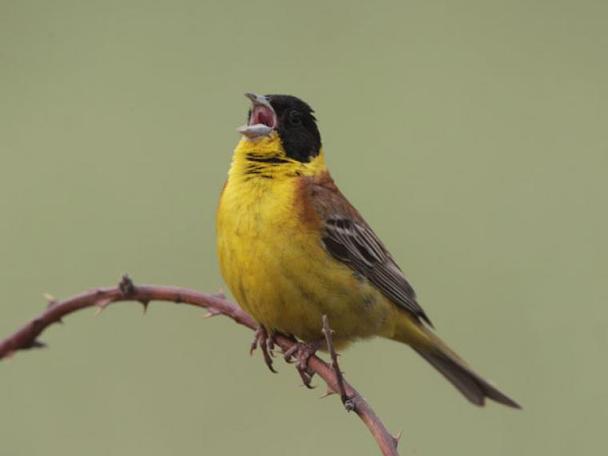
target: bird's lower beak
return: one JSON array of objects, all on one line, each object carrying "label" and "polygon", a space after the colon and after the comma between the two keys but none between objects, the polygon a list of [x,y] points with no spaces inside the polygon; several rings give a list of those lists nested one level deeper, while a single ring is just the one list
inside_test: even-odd
[{"label": "bird's lower beak", "polygon": [[267,98],[261,95],[257,95],[252,93],[246,93],[245,96],[251,100],[252,104],[250,115],[247,125],[238,128],[239,133],[251,139],[269,135],[276,127],[277,123],[277,118],[275,112]]}]

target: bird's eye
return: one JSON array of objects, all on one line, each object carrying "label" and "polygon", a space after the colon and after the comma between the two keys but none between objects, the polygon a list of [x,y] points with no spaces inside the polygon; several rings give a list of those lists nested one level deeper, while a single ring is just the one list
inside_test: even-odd
[{"label": "bird's eye", "polygon": [[301,113],[295,110],[293,110],[289,112],[288,117],[288,121],[291,126],[300,126],[302,123],[302,118]]}]

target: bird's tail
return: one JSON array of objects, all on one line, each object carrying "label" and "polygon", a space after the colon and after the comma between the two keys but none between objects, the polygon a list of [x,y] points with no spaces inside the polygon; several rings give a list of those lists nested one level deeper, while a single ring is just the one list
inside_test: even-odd
[{"label": "bird's tail", "polygon": [[500,391],[476,373],[453,351],[437,336],[429,329],[419,323],[408,319],[407,327],[398,329],[394,339],[407,343],[421,356],[435,368],[471,402],[476,405],[483,406],[487,397],[497,402],[513,408],[522,408],[519,404]]}]

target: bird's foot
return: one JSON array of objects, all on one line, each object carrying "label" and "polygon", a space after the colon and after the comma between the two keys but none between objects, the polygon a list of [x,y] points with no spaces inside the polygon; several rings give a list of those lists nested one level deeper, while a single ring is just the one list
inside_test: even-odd
[{"label": "bird's foot", "polygon": [[315,354],[322,345],[322,341],[316,341],[311,343],[297,342],[284,353],[284,360],[289,363],[295,361],[295,366],[305,386],[310,389],[315,388],[310,384],[315,373],[308,368],[308,362],[311,357],[315,355]]},{"label": "bird's foot", "polygon": [[275,355],[273,351],[275,346],[274,333],[272,332],[269,334],[267,330],[263,326],[259,326],[255,333],[254,339],[251,344],[250,351],[250,356],[259,346],[262,352],[265,363],[271,372],[275,373],[278,372],[274,369],[272,357]]},{"label": "bird's foot", "polygon": [[331,360],[331,366],[336,376],[337,392],[340,394],[341,400],[345,408],[349,412],[356,409],[355,396],[347,394],[343,374],[338,363],[338,355],[335,350],[333,342],[333,337],[334,331],[330,328],[328,319],[326,315],[323,315],[322,319],[323,325],[322,331],[325,337],[325,340]]}]

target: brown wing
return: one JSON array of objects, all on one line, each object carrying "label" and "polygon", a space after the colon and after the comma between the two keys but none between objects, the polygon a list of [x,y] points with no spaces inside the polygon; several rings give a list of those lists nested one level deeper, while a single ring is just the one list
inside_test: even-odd
[{"label": "brown wing", "polygon": [[417,302],[415,292],[381,241],[361,216],[339,191],[329,175],[325,173],[317,178],[302,178],[301,194],[303,206],[308,207],[302,214],[310,220],[311,215],[316,215],[323,231],[322,242],[329,253],[336,259],[342,262],[366,278],[391,301],[407,310],[431,326],[432,324],[424,311]]}]

